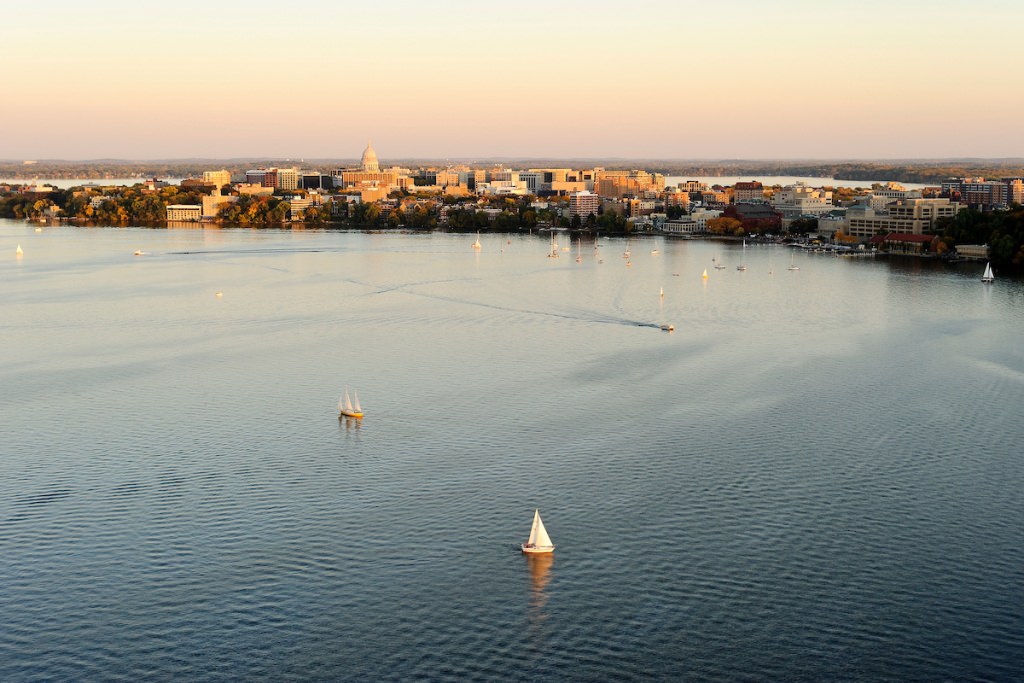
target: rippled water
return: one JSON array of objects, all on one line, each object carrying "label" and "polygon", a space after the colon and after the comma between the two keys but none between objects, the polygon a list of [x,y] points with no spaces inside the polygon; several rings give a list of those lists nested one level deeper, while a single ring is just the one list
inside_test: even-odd
[{"label": "rippled water", "polygon": [[[0,680],[639,680],[1008,680],[1024,678],[1024,463],[1024,348],[1024,287],[1005,279],[983,287],[976,268],[938,271],[918,261],[848,260],[799,253],[795,273],[785,248],[749,248],[747,273],[736,272],[739,249],[709,242],[632,240],[632,266],[625,267],[624,241],[607,239],[549,260],[546,237],[483,236],[479,254],[469,248],[474,236],[213,230],[78,229],[0,222],[2,309],[0,380]],[[552,558],[527,559],[518,552],[537,506],[558,549]],[[335,405],[345,384],[358,390],[368,417],[361,423],[338,422]]]}]

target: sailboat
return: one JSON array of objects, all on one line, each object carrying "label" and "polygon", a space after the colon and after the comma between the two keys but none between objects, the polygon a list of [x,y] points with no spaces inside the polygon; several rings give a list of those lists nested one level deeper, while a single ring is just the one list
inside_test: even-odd
[{"label": "sailboat", "polygon": [[360,406],[357,392],[354,392],[354,401],[350,399],[347,388],[345,388],[343,395],[338,404],[339,413],[339,417],[348,417],[361,419],[364,414]]},{"label": "sailboat", "polygon": [[23,252],[22,248],[20,244],[18,244],[16,250],[16,257],[18,258],[22,258],[23,256]]},{"label": "sailboat", "polygon": [[713,258],[715,262],[714,268],[717,270],[726,269],[726,264],[722,263],[721,259],[717,259]]},{"label": "sailboat", "polygon": [[581,240],[582,239],[578,238],[576,263],[580,263],[582,262],[581,251]]},{"label": "sailboat", "polygon": [[535,510],[535,514],[529,538],[526,543],[520,545],[523,553],[532,554],[551,553],[555,548],[550,539],[539,514],[539,510]]},{"label": "sailboat", "polygon": [[557,249],[557,244],[554,240],[554,231],[551,234],[551,239],[550,250],[548,256],[550,258],[558,258],[559,256]]},{"label": "sailboat", "polygon": [[705,268],[703,271],[702,275],[702,279],[707,279],[708,277],[707,269]]},{"label": "sailboat", "polygon": [[985,283],[990,283],[994,282],[994,274],[989,261],[986,265],[986,268],[982,277],[981,281]]},{"label": "sailboat", "polygon": [[472,248],[477,250],[481,249],[481,245],[479,239],[479,231],[477,231],[477,237],[475,242],[473,243]]},{"label": "sailboat", "polygon": [[795,271],[799,270],[799,267],[795,265],[794,258],[795,260],[795,252],[791,252],[791,264],[788,268],[789,271]]},{"label": "sailboat", "polygon": [[741,260],[741,264],[736,267],[738,271],[746,271],[747,267],[745,264],[745,247],[746,249],[745,238],[743,241],[743,256]]}]

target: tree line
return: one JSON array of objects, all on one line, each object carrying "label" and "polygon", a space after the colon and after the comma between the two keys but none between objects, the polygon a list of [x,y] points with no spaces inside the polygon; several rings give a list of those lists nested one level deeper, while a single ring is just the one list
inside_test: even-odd
[{"label": "tree line", "polygon": [[938,220],[936,234],[940,236],[941,249],[950,249],[959,244],[989,244],[990,260],[995,268],[1024,273],[1024,207],[1016,203],[1007,210],[982,212],[974,209],[965,209],[960,211],[953,217],[942,218]]}]

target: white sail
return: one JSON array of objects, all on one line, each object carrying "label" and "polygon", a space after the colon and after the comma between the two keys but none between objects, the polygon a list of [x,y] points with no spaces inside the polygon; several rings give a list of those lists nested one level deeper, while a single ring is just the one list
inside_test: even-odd
[{"label": "white sail", "polygon": [[354,408],[355,412],[362,412],[360,405],[358,396],[358,392],[354,389]]},{"label": "white sail", "polygon": [[541,519],[539,514],[539,510],[535,510],[535,515],[528,543],[528,545],[535,547],[549,547],[553,545]]},{"label": "white sail", "polygon": [[986,282],[990,282],[994,281],[994,274],[991,268],[990,263],[987,263],[982,280]]},{"label": "white sail", "polygon": [[353,408],[352,403],[346,387],[344,393],[343,400],[344,404],[343,409],[348,412],[352,412]]}]

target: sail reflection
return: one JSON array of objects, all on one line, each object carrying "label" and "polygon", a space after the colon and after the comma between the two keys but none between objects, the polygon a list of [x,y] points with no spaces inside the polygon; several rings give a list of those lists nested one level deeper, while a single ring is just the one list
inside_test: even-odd
[{"label": "sail reflection", "polygon": [[339,427],[343,425],[346,433],[358,432],[361,429],[362,423],[361,419],[354,418],[347,416],[340,416],[339,421]]},{"label": "sail reflection", "polygon": [[531,622],[540,622],[547,618],[543,610],[549,597],[546,589],[551,577],[550,573],[554,560],[554,555],[550,553],[543,554],[529,554],[525,556],[530,573],[531,584],[530,589],[529,612],[529,618]]}]

